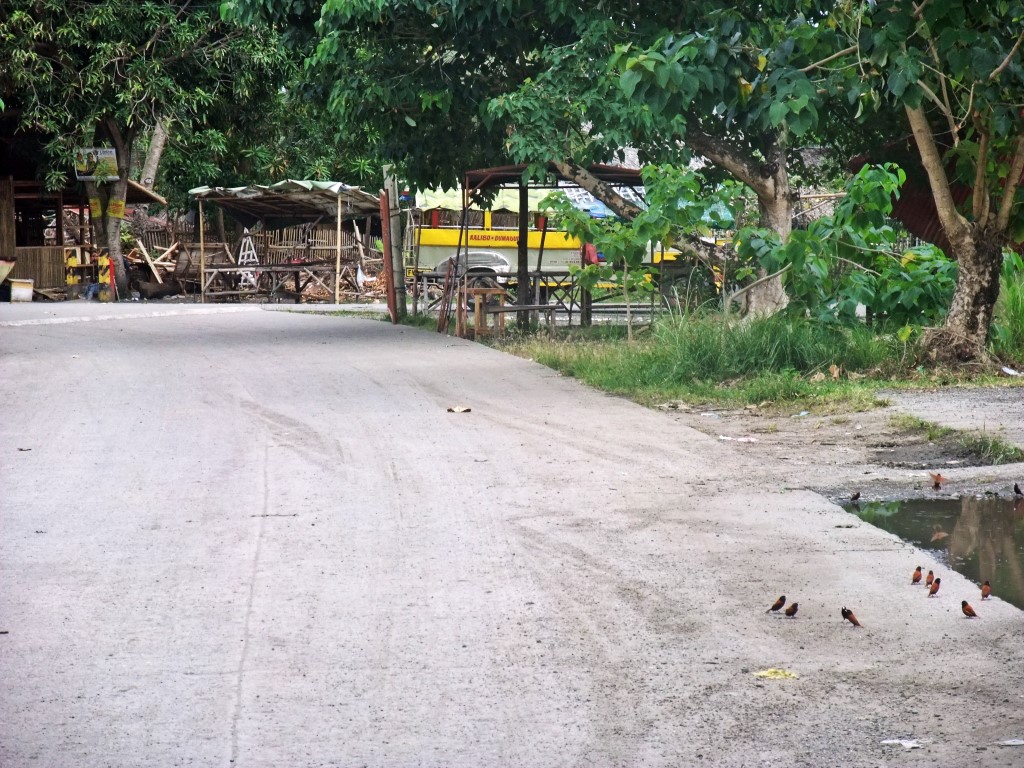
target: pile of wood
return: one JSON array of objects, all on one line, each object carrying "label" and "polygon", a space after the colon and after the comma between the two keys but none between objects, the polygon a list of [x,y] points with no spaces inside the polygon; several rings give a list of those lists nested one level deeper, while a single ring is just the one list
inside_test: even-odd
[{"label": "pile of wood", "polygon": [[135,248],[126,254],[125,258],[128,263],[138,266],[145,264],[151,272],[154,280],[157,284],[164,284],[172,277],[177,265],[176,252],[180,243],[175,242],[161,254],[153,259],[142,241],[137,239]]},{"label": "pile of wood", "polygon": [[126,264],[138,268],[144,273],[149,272],[150,280],[139,279],[133,282],[133,288],[138,289],[141,299],[155,299],[186,293],[185,278],[191,262],[187,249],[182,247],[179,242],[175,242],[154,258],[142,241],[137,239],[135,247],[125,255]]}]

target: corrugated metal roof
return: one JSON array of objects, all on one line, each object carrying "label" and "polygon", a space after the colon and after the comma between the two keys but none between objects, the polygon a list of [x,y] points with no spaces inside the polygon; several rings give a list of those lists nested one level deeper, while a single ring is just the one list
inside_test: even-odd
[{"label": "corrugated metal roof", "polygon": [[379,198],[359,188],[333,181],[285,180],[269,186],[259,185],[231,188],[202,186],[189,190],[190,196],[219,205],[244,224],[251,225],[261,220],[269,229],[326,218],[332,220],[336,217],[339,199],[341,203],[342,218],[347,219],[379,215]]}]

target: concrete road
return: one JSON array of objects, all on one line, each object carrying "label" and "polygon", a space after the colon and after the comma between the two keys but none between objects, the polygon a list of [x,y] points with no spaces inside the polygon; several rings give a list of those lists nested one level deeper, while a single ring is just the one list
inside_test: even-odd
[{"label": "concrete road", "polygon": [[[74,308],[41,318],[0,312],[0,632],[0,759],[1,766],[734,766],[1023,765],[1024,747],[997,747],[998,740],[1024,737],[1024,614],[997,599],[979,604],[976,587],[894,537],[854,519],[814,493],[779,488],[771,467],[753,465],[737,447],[700,435],[666,415],[588,390],[539,366],[470,343],[372,320],[249,310],[211,313],[183,308],[168,316],[120,308],[108,319],[73,323]],[[935,600],[908,583],[918,564],[940,571],[944,587]],[[764,613],[780,592],[801,605],[795,620]],[[753,673],[772,667],[792,671],[796,679],[760,680]],[[865,630],[841,622],[841,606],[854,608]],[[960,599],[974,601],[980,621],[960,616]],[[880,743],[910,737],[922,740],[922,750]]]}]

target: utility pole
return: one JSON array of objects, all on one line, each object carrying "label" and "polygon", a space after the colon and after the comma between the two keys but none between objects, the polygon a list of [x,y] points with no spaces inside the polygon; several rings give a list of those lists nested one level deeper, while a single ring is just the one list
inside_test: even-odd
[{"label": "utility pole", "polygon": [[400,320],[407,315],[405,280],[405,269],[402,256],[403,252],[401,217],[399,202],[400,195],[393,165],[385,165],[383,169],[384,175],[384,186],[388,193],[390,205],[390,238],[391,254],[384,257],[390,256],[394,274],[396,305],[396,315]]}]

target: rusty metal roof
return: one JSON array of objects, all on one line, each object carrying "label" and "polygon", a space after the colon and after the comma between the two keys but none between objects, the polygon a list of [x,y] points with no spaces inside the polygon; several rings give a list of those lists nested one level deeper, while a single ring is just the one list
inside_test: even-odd
[{"label": "rusty metal roof", "polygon": [[335,220],[340,202],[343,220],[379,215],[379,198],[357,187],[351,187],[341,182],[300,180],[285,180],[269,186],[255,185],[234,188],[212,187],[197,187],[189,191],[190,196],[216,204],[244,224],[250,226],[261,220],[267,228],[271,229],[324,219]]}]

